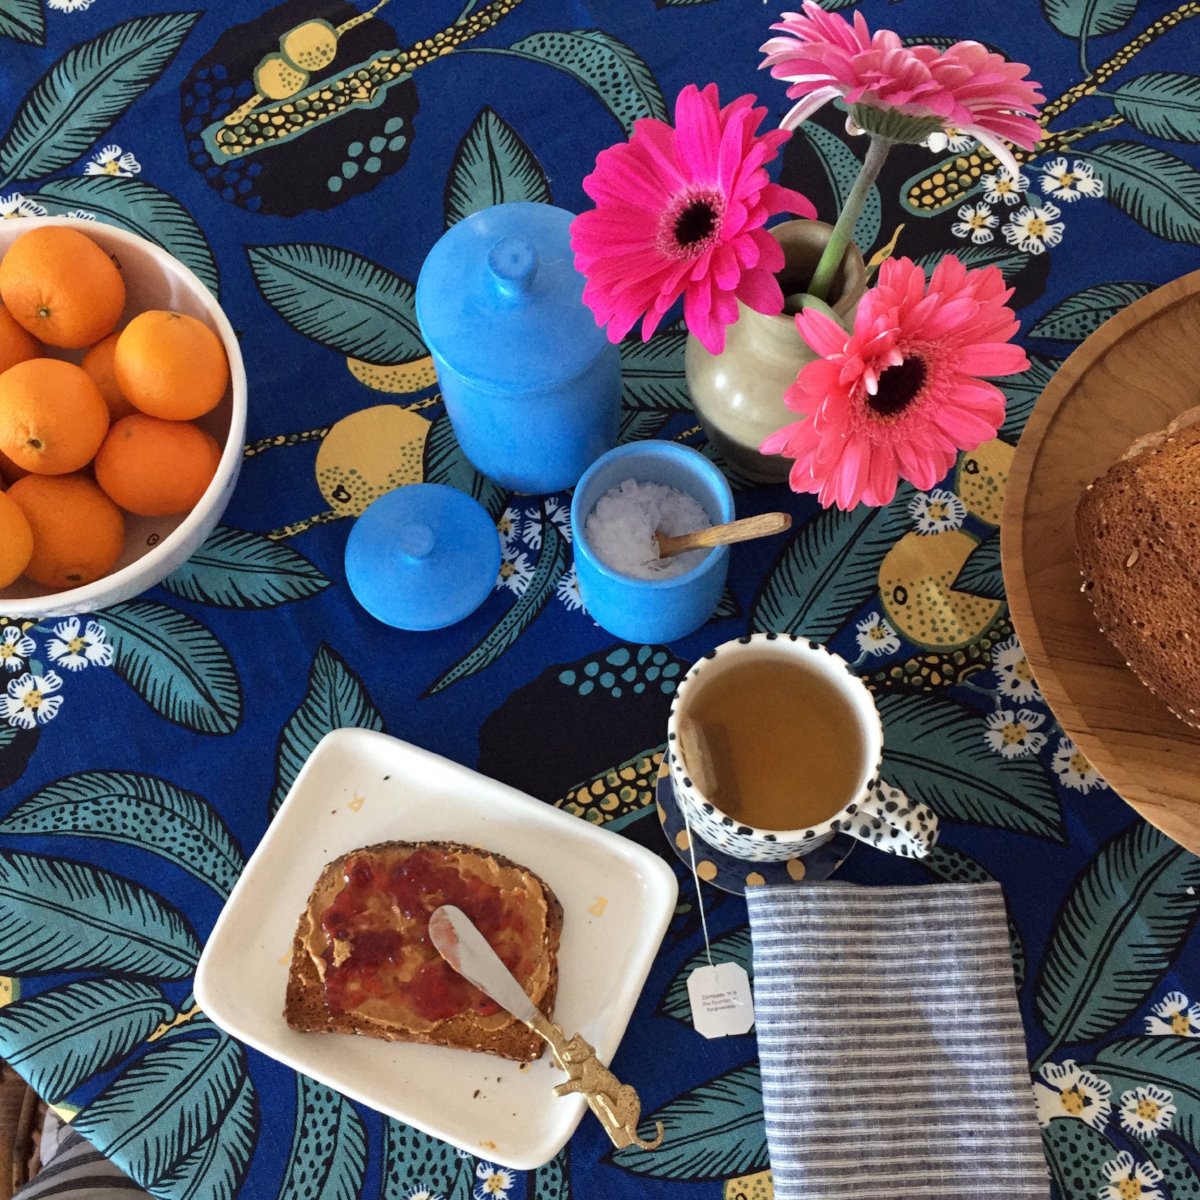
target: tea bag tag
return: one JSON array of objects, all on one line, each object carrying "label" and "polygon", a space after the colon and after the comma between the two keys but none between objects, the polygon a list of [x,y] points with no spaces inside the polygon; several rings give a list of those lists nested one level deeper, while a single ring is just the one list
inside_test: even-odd
[{"label": "tea bag tag", "polygon": [[694,1027],[701,1036],[710,1039],[747,1033],[755,1023],[750,984],[746,970],[736,962],[720,962],[715,965],[698,967],[688,976],[687,986]]}]

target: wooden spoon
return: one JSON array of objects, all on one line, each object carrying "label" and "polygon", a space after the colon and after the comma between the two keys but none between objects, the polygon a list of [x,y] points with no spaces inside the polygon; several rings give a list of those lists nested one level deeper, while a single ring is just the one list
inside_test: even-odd
[{"label": "wooden spoon", "polygon": [[774,512],[741,519],[685,534],[671,536],[656,532],[657,549],[660,559],[675,555],[693,549],[711,547],[751,540],[781,532],[790,528],[793,521],[789,513]]}]

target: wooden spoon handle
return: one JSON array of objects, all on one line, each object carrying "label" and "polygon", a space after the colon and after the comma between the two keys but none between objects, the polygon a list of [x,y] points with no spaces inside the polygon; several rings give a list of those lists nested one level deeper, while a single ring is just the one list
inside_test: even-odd
[{"label": "wooden spoon handle", "polygon": [[751,540],[781,532],[790,528],[793,521],[789,513],[775,512],[746,518],[681,535],[669,536],[657,533],[658,548],[660,557],[667,557],[692,549],[709,547]]}]

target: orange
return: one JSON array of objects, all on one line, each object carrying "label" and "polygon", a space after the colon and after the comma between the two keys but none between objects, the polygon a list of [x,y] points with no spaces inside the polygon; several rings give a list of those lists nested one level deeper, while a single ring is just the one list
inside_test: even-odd
[{"label": "orange", "polygon": [[39,356],[42,352],[38,341],[16,321],[6,308],[0,305],[0,373],[19,362]]},{"label": "orange", "polygon": [[83,358],[81,365],[100,392],[109,410],[110,420],[114,422],[137,411],[121,392],[114,373],[114,353],[119,334],[112,333],[93,346]]},{"label": "orange", "polygon": [[141,411],[155,417],[172,420],[189,420],[212,410],[222,398],[229,382],[229,366],[219,337],[203,322],[189,315],[161,310],[148,310],[135,317],[119,335],[114,362],[116,378],[122,392]]},{"label": "orange", "polygon": [[87,466],[101,445],[109,425],[108,409],[100,392],[82,368],[60,360],[41,358],[19,363],[0,375],[0,450],[19,466],[38,474],[64,474]]},{"label": "orange", "polygon": [[119,509],[91,479],[79,474],[55,476],[29,475],[14,484],[7,494],[21,508],[32,530],[33,552],[24,573],[38,585],[53,588],[69,588],[92,582],[106,575],[115,564],[124,546],[124,519]]},{"label": "orange", "polygon": [[113,331],[125,305],[125,285],[119,269],[100,246],[78,230],[59,226],[43,226],[22,235],[12,243],[0,264],[0,296],[13,317],[25,330],[51,346],[82,349]]},{"label": "orange", "polygon": [[30,473],[16,464],[0,451],[0,477],[7,486]]},{"label": "orange", "polygon": [[25,570],[33,551],[33,534],[24,512],[9,494],[0,492],[0,587],[6,587],[17,579]]},{"label": "orange", "polygon": [[124,509],[141,516],[165,516],[188,511],[199,501],[215,474],[221,455],[221,447],[209,434],[190,422],[169,421],[141,414],[134,414],[119,421],[112,427],[95,459],[95,477],[107,495]]}]

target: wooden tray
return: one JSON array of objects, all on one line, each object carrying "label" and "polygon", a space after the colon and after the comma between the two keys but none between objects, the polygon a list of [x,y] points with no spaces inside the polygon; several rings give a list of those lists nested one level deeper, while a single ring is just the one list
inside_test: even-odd
[{"label": "wooden tray", "polygon": [[1112,464],[1138,436],[1165,427],[1176,415],[1200,403],[1200,271],[1195,271],[1142,298],[1097,329],[1064,363],[1037,403],[1018,446],[1007,489],[1002,526],[1002,565],[1012,618],[1037,681],[1060,724],[1109,783],[1144,818],[1194,853],[1200,853],[1200,731],[1185,724],[1136,678],[1101,634],[1082,586],[1074,548],[1074,510],[1083,488]]}]

